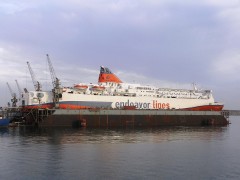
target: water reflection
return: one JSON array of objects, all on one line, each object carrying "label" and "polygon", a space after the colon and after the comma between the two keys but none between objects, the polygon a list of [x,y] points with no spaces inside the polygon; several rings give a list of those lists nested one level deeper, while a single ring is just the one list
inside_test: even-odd
[{"label": "water reflection", "polygon": [[1,137],[9,134],[9,132],[8,129],[9,131],[8,127],[0,127],[0,135]]},{"label": "water reflection", "polygon": [[170,127],[135,129],[134,128],[102,129],[98,129],[82,128],[78,129],[68,128],[30,128],[24,127],[0,129],[0,159],[1,179],[107,179],[213,179],[217,177],[221,179],[227,179],[230,175],[234,178],[239,177],[239,171],[240,163],[239,158],[240,154],[238,142],[239,138],[238,134],[234,137],[235,132],[239,133],[239,126],[215,127]]},{"label": "water reflection", "polygon": [[154,143],[158,143],[167,141],[196,140],[203,140],[207,141],[216,140],[221,140],[228,135],[228,127],[172,127],[150,128],[116,128],[106,129],[83,128],[76,129],[72,128],[39,128],[21,127],[16,128],[0,128],[0,136],[18,136],[26,141],[26,140],[37,141],[37,143],[45,142],[52,144],[58,144],[81,143],[85,144],[108,143],[141,143],[145,142]]}]

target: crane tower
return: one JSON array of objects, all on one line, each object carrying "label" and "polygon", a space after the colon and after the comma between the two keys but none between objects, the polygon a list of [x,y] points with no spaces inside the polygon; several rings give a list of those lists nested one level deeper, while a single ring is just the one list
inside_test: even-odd
[{"label": "crane tower", "polygon": [[16,82],[19,93],[19,99],[22,97],[23,93],[17,80],[14,81]]},{"label": "crane tower", "polygon": [[60,80],[57,78],[54,70],[50,59],[48,53],[47,56],[46,54],[48,63],[51,76],[53,88],[52,93],[53,91],[53,100],[54,106],[55,108],[59,108],[59,99],[62,98],[62,88],[60,88]]},{"label": "crane tower", "polygon": [[11,101],[12,103],[12,107],[16,107],[17,105],[16,106],[18,99],[17,101],[16,94],[17,93],[13,93],[12,89],[7,81],[7,85],[9,89],[10,93],[12,97]]},{"label": "crane tower", "polygon": [[34,87],[36,91],[41,91],[41,85],[38,80],[37,82],[35,76],[35,75],[31,67],[29,62],[27,62],[27,63],[30,73]]}]

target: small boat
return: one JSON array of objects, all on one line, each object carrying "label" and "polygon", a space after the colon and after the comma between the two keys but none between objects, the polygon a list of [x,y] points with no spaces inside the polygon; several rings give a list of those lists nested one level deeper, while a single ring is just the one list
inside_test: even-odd
[{"label": "small boat", "polygon": [[105,90],[105,87],[103,86],[93,86],[92,89],[94,91],[101,91]]},{"label": "small boat", "polygon": [[8,118],[4,118],[0,117],[0,127],[5,127],[9,125],[10,119]]},{"label": "small boat", "polygon": [[84,91],[87,90],[88,86],[87,85],[79,84],[75,84],[74,87],[76,89]]}]

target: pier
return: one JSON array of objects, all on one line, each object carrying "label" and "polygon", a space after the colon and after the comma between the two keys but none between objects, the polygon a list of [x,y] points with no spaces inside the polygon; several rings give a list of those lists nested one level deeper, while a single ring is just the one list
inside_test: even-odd
[{"label": "pier", "polygon": [[224,117],[229,118],[231,116],[240,116],[240,110],[222,110],[222,112],[221,112]]},{"label": "pier", "polygon": [[207,124],[212,125],[225,124],[229,121],[229,117],[234,116],[240,116],[240,110],[233,110],[211,111],[197,111],[175,110],[139,110],[99,109],[84,109],[80,110],[58,109],[43,109],[39,108],[33,109],[10,108],[6,108],[5,112],[12,121],[18,123],[25,125],[56,126],[63,126],[65,125],[70,126],[73,122],[78,121],[81,123],[84,121],[89,126],[124,126],[128,125],[130,121],[135,126],[149,126],[172,125],[198,125]]},{"label": "pier", "polygon": [[129,127],[127,126],[136,127],[147,127],[170,126],[181,126],[222,125],[226,125],[230,122],[227,119],[229,116],[226,111],[224,115],[221,111],[198,111],[176,110],[135,110],[113,109],[81,109],[77,110],[67,109],[30,109],[27,111],[23,112],[23,115],[25,122],[32,122],[32,124],[41,127],[73,126],[86,127]]}]

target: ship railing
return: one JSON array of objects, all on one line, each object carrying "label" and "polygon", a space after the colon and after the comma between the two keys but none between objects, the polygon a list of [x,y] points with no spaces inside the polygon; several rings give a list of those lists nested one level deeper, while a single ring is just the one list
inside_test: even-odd
[{"label": "ship railing", "polygon": [[49,116],[53,114],[55,111],[55,109],[38,109],[37,116],[38,122],[41,122],[45,120],[43,119],[45,119]]},{"label": "ship railing", "polygon": [[47,109],[31,108],[33,109],[28,109],[26,112],[26,110],[24,111],[22,117],[23,115],[23,119],[29,119],[31,123],[35,123],[36,125],[39,124],[39,123],[44,121],[44,119],[45,119],[49,116],[53,114],[55,110],[53,109]]}]

